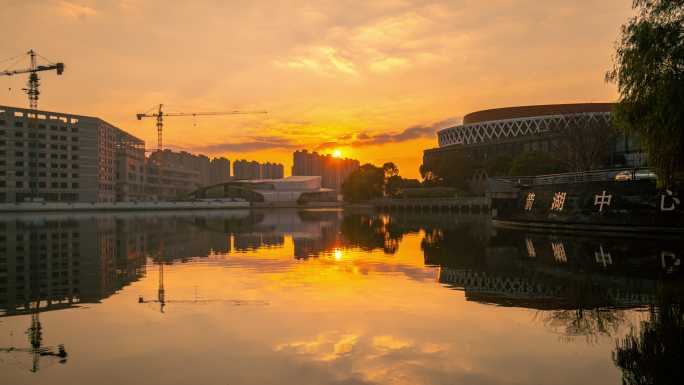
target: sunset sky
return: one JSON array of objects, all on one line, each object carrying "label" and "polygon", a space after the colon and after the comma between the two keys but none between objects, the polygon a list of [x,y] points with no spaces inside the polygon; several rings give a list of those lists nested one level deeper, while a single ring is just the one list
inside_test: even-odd
[{"label": "sunset sky", "polygon": [[[475,1],[297,1],[53,0],[1,0],[0,70],[8,69],[14,61],[2,61],[33,48],[44,57],[67,64],[64,76],[43,73],[39,109],[97,116],[145,140],[148,148],[155,148],[156,136],[153,120],[137,121],[134,116],[164,102],[168,111],[191,112],[234,110],[267,110],[269,114],[197,118],[168,118],[164,130],[165,147],[237,159],[284,162],[288,175],[294,149],[327,151],[340,150],[343,156],[379,164],[394,160],[404,176],[417,177],[423,149],[436,146],[435,130],[459,122],[462,115],[475,110],[512,105],[612,101],[616,98],[615,86],[603,81],[620,27],[631,15],[630,0],[570,1],[565,0]],[[27,107],[27,98],[21,91],[28,77],[0,77],[0,104]],[[27,67],[27,59],[10,68]]]}]

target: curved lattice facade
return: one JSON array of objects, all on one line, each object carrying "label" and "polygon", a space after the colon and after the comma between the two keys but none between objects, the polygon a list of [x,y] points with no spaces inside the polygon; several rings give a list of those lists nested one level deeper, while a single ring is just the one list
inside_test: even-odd
[{"label": "curved lattice facade", "polygon": [[492,143],[512,139],[558,133],[565,133],[575,127],[594,127],[598,129],[605,129],[610,126],[610,112],[602,112],[587,112],[527,117],[479,122],[461,125],[444,129],[438,132],[438,142],[440,147],[459,145],[472,145]]}]

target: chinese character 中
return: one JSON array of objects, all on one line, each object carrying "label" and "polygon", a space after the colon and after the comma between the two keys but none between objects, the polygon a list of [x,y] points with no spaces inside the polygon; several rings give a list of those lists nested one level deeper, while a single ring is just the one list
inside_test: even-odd
[{"label": "chinese character \u4e2d", "polygon": [[612,195],[610,194],[607,195],[605,190],[603,190],[601,195],[596,194],[595,196],[595,200],[594,204],[595,206],[599,205],[599,212],[602,212],[604,205],[606,206],[610,206],[612,199]]},{"label": "chinese character \u4e2d", "polygon": [[551,207],[551,210],[562,211],[563,209],[566,197],[566,192],[556,192],[553,199]]},{"label": "chinese character \u4e2d", "polygon": [[[673,192],[668,189],[665,189],[666,194],[661,194],[661,199],[660,210],[663,211],[674,211],[676,207],[676,206],[680,204],[680,202],[679,198],[675,197],[673,197]],[[665,207],[666,198],[671,198],[672,202],[669,206]]]},{"label": "chinese character \u4e2d", "polygon": [[531,211],[534,203],[535,197],[536,196],[534,192],[529,192],[527,195],[527,196],[524,209],[527,211]]}]

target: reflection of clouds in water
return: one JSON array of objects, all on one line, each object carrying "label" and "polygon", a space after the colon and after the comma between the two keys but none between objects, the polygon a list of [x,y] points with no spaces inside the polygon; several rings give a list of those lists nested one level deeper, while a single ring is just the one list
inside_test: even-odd
[{"label": "reflection of clouds in water", "polygon": [[311,356],[313,360],[326,361],[332,361],[337,359],[352,352],[359,336],[355,334],[342,334],[335,332],[320,333],[312,340],[295,341],[278,345],[273,349],[278,352],[288,352],[306,356]]},{"label": "reflection of clouds in water", "polygon": [[274,351],[289,354],[296,359],[303,359],[313,365],[325,365],[333,377],[341,378],[348,377],[347,381],[368,381],[374,383],[402,383],[411,384],[423,382],[435,373],[436,358],[449,351],[449,345],[432,342],[417,342],[406,338],[386,334],[373,336],[356,333],[344,333],[335,331],[320,333],[309,339],[298,340],[279,344],[274,347]]},{"label": "reflection of clouds in water", "polygon": [[387,335],[373,337],[372,341],[373,347],[379,350],[384,351],[397,350],[412,346],[413,344],[412,342]]}]

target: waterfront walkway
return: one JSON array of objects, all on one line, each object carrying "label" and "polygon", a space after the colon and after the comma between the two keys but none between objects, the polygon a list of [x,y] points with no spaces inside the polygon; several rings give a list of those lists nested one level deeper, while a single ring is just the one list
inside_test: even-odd
[{"label": "waterfront walkway", "polygon": [[488,213],[491,206],[491,199],[487,197],[460,197],[458,198],[419,198],[397,199],[378,199],[370,202],[373,206],[381,210],[401,210],[424,211],[450,212],[469,213]]}]

